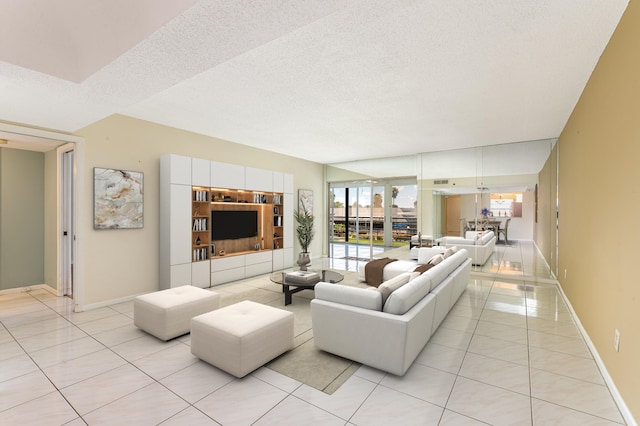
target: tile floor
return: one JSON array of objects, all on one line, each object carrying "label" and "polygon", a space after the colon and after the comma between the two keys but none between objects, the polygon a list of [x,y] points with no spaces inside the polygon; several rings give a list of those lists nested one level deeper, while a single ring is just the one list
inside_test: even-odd
[{"label": "tile floor", "polygon": [[[466,425],[483,424],[546,425],[550,424],[583,425],[625,424],[580,333],[555,286],[515,280],[518,274],[490,276],[472,277],[465,292],[404,377],[397,377],[363,366],[331,396],[263,367],[240,381],[190,355],[189,335],[164,343],[138,330],[132,325],[132,302],[74,314],[68,299],[54,297],[44,291],[0,295],[0,425],[162,424],[167,425],[298,425],[302,424],[343,425]],[[532,251],[498,246],[490,268],[507,270],[505,261],[520,263],[521,275],[541,267]],[[324,260],[332,268],[339,259]]]}]

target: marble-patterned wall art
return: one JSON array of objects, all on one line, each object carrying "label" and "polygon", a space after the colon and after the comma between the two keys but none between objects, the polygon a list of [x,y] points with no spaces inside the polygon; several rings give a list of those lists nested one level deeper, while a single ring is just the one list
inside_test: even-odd
[{"label": "marble-patterned wall art", "polygon": [[143,228],[144,221],[143,208],[143,172],[138,172],[95,167],[94,172],[94,229],[132,229]]},{"label": "marble-patterned wall art", "polygon": [[298,189],[299,206],[298,207],[300,212],[306,211],[313,215],[313,191],[308,189]]}]

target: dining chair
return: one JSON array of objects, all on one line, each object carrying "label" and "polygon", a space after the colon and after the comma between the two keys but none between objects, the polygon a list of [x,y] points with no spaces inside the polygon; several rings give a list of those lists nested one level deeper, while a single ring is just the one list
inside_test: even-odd
[{"label": "dining chair", "polygon": [[500,235],[503,234],[505,240],[505,244],[508,244],[508,228],[511,217],[509,217],[499,226],[497,230],[497,234],[498,240],[500,239]]},{"label": "dining chair", "polygon": [[461,230],[462,233],[460,234],[463,236],[465,235],[467,231],[471,230],[468,220],[465,218],[460,218]]}]

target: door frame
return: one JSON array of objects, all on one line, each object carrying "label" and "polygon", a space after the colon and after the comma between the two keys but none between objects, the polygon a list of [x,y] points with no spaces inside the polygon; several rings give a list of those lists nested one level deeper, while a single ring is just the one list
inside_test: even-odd
[{"label": "door frame", "polygon": [[[75,219],[76,215],[75,208],[75,196],[74,192],[76,167],[75,162],[75,144],[69,143],[57,148],[57,167],[59,179],[59,184],[57,187],[57,207],[58,213],[57,242],[58,246],[57,257],[57,292],[59,296],[69,296],[74,297],[75,257],[75,242],[76,226]],[[72,156],[71,170],[67,170],[67,166],[64,157],[71,152]],[[72,282],[69,284],[70,292],[67,291],[67,279]],[[68,235],[64,236],[66,231],[70,231]],[[67,222],[69,214],[71,220]],[[71,197],[68,201],[66,197]],[[69,273],[69,277],[65,276]],[[66,174],[70,172],[69,176]]]},{"label": "door frame", "polygon": [[[0,122],[0,131],[15,134],[15,138],[24,142],[36,142],[40,139],[59,142],[59,146],[74,144],[74,161],[75,165],[74,190],[74,228],[76,233],[74,243],[74,254],[75,259],[74,266],[75,271],[74,278],[74,311],[79,312],[83,310],[84,292],[84,257],[82,248],[83,244],[80,225],[86,222],[85,216],[90,214],[77,207],[86,204],[85,198],[87,198],[84,181],[85,173],[83,168],[85,151],[85,142],[84,138],[67,134],[38,129]],[[62,294],[60,276],[60,241],[61,237],[60,226],[60,189],[61,175],[60,154],[56,151],[56,213],[57,217],[56,224],[56,253],[50,253],[56,260],[56,276],[55,291],[60,297]],[[54,282],[43,287],[53,290]],[[46,247],[44,256],[47,256]]]}]

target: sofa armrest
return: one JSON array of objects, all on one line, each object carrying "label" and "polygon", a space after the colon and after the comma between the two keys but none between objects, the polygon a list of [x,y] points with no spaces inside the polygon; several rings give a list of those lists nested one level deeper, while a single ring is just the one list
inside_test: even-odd
[{"label": "sofa armrest", "polygon": [[443,254],[445,251],[445,247],[435,247],[427,248],[423,247],[417,249],[418,253],[417,254],[417,263],[423,265],[427,263],[432,257],[439,254]]},{"label": "sofa armrest", "polygon": [[448,236],[450,237],[443,237],[442,241],[446,247],[454,246],[459,245],[474,245],[476,241],[472,239],[468,239],[460,237],[454,237]]},{"label": "sofa armrest", "polygon": [[315,299],[311,300],[311,312],[315,346],[319,349],[398,375],[404,374],[430,338],[435,308],[435,295],[428,295],[420,303],[404,315],[396,315]]},{"label": "sofa armrest", "polygon": [[323,282],[318,282],[314,289],[316,299],[323,300],[370,310],[381,311],[382,307],[382,294],[376,289],[372,290],[364,288],[351,287],[342,285]]}]

